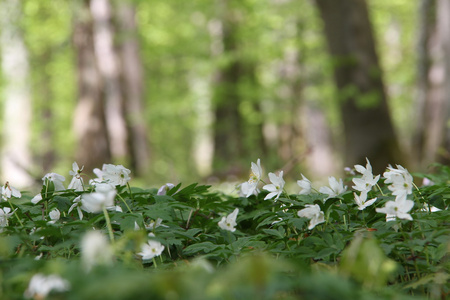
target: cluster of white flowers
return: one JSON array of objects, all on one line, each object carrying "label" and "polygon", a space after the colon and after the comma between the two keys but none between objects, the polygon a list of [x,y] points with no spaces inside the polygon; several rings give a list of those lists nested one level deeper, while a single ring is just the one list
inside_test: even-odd
[{"label": "cluster of white flowers", "polygon": [[[104,208],[115,211],[122,211],[121,207],[115,205],[114,201],[117,193],[116,189],[116,185],[123,186],[130,180],[130,176],[131,171],[125,168],[121,165],[104,164],[102,170],[98,169],[94,169],[94,173],[99,177],[90,181],[89,184],[93,187],[95,191],[91,193],[85,193],[75,198],[71,207],[69,208],[68,213],[77,208],[79,219],[83,219],[83,210],[90,213],[97,213],[102,212]],[[85,191],[85,186],[81,175],[83,167],[79,168],[78,164],[74,162],[69,173],[72,177],[71,181],[67,189],[81,192]],[[54,191],[65,191],[64,183],[65,177],[56,173],[48,173],[42,178],[44,186],[49,186],[51,183],[54,187]],[[7,197],[11,194],[16,197],[21,194],[7,184],[4,188],[3,198]],[[49,223],[52,224],[59,220],[60,212],[56,209],[49,213],[50,220]],[[31,203],[36,204],[43,200],[41,192],[32,198]]]},{"label": "cluster of white flowers", "polygon": [[[252,162],[251,165],[251,173],[248,181],[240,184],[239,188],[241,196],[249,197],[252,195],[256,195],[260,192],[258,188],[259,183],[262,182],[262,170],[260,160],[259,158],[256,164]],[[270,172],[268,176],[271,183],[263,185],[262,189],[270,192],[265,196],[264,200],[273,199],[276,201],[284,191],[285,182],[283,178],[283,171],[281,171],[277,174]],[[307,205],[306,208],[298,212],[299,216],[308,218],[311,220],[310,229],[314,228],[317,224],[324,222],[324,215],[319,206],[317,205]],[[319,188],[320,192],[329,196],[323,200],[325,201],[331,198],[336,197],[345,192],[346,188],[343,184],[342,178],[338,181],[335,177],[329,177],[329,186]],[[235,230],[235,220],[237,213],[236,211],[226,217],[223,217],[219,225],[223,229],[231,231]],[[299,193],[305,195],[311,193],[312,189],[311,181],[302,174],[301,173],[302,179],[297,181],[297,183],[301,189]]]},{"label": "cluster of white flowers", "polygon": [[[407,196],[412,193],[413,179],[411,175],[406,169],[401,166],[397,165],[397,169],[389,166],[387,170],[383,175],[390,191],[396,196],[395,201],[387,201],[384,208],[376,208],[377,212],[386,214],[386,221],[395,220],[396,218],[403,219],[412,220],[412,216],[408,213],[414,205],[413,201],[407,199]],[[354,200],[359,210],[363,210],[376,202],[377,198],[368,199],[368,194],[379,181],[380,175],[375,176],[372,172],[372,166],[366,157],[367,166],[355,165],[354,168],[362,177],[352,178],[354,193]],[[259,158],[256,164],[251,162],[251,172],[249,180],[239,185],[240,193],[241,196],[249,197],[259,193],[258,185],[262,180],[262,170]],[[283,171],[280,171],[277,176],[274,172],[268,174],[271,184],[264,185],[263,189],[269,192],[263,200],[272,199],[277,200],[283,192],[285,182],[283,178]],[[314,205],[305,205],[304,209],[298,211],[298,216],[310,219],[309,229],[313,229],[316,225],[325,222],[324,213],[320,210],[320,206],[316,204]],[[343,185],[343,180],[332,177],[328,178],[329,186],[321,186],[318,191],[327,196],[324,200],[324,202],[331,198],[337,198],[347,190],[347,186]],[[301,173],[302,179],[297,181],[300,190],[299,194],[304,195],[310,194],[312,190],[312,185],[310,180]],[[234,231],[235,221],[237,213],[234,212],[227,217],[223,217],[219,225],[222,229]]]},{"label": "cluster of white flowers", "polygon": [[399,165],[397,165],[397,170],[391,166],[388,167],[388,171],[383,173],[383,177],[386,178],[385,183],[390,184],[388,188],[396,197],[394,201],[388,201],[383,208],[376,208],[377,212],[386,214],[386,221],[391,221],[397,218],[402,219],[412,220],[412,216],[408,212],[413,208],[414,204],[413,200],[408,200],[407,196],[412,193],[413,182],[413,178],[410,173],[406,169]]}]

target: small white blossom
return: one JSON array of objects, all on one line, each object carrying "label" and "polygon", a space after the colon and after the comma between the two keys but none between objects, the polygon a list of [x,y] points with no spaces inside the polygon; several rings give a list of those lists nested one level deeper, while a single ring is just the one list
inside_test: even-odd
[{"label": "small white blossom", "polygon": [[299,217],[304,217],[310,219],[310,223],[308,227],[309,230],[311,230],[317,225],[321,223],[325,222],[324,215],[324,213],[320,210],[320,206],[316,204],[312,205],[305,205],[305,208],[301,210],[297,213]]},{"label": "small white blossom", "polygon": [[113,257],[113,252],[111,247],[108,241],[103,234],[98,231],[88,231],[83,237],[81,241],[81,254],[82,262],[84,269],[88,272],[96,265],[111,265]]},{"label": "small white blossom", "polygon": [[327,199],[336,197],[341,194],[345,192],[347,187],[343,185],[343,180],[339,178],[339,182],[335,177],[330,176],[328,179],[330,187],[326,186],[320,188],[319,191],[321,193],[326,194],[329,196],[324,200],[326,201]]},{"label": "small white blossom", "polygon": [[158,189],[157,195],[166,195],[169,190],[175,187],[175,185],[171,183],[167,183],[165,184]]},{"label": "small white blossom", "polygon": [[24,297],[28,298],[41,299],[45,299],[51,291],[55,291],[60,292],[68,291],[70,288],[70,284],[67,280],[63,279],[59,276],[54,274],[46,276],[40,273],[36,273],[31,279],[27,288],[24,293]]},{"label": "small white blossom", "polygon": [[243,187],[241,187],[242,192],[245,188],[245,195],[247,198],[249,197],[253,194],[257,193],[257,187],[260,181],[261,181],[262,173],[262,169],[260,163],[260,159],[258,158],[256,164],[252,162],[251,163],[251,173],[247,182],[243,183]]},{"label": "small white blossom", "polygon": [[51,211],[50,210],[49,216],[51,220],[52,221],[47,222],[47,224],[53,224],[57,222],[60,218],[60,211],[56,208]]},{"label": "small white blossom", "polygon": [[358,196],[355,192],[354,194],[354,198],[359,210],[363,210],[367,207],[373,204],[377,199],[378,198],[372,198],[374,199],[367,200],[367,192],[361,192]]},{"label": "small white blossom", "polygon": [[82,202],[81,208],[86,211],[92,213],[98,213],[103,211],[103,207],[107,208],[111,207],[115,208],[114,201],[116,194],[116,190],[110,191],[106,193],[96,192],[81,195],[81,204]]},{"label": "small white blossom", "polygon": [[138,255],[142,256],[142,260],[149,260],[157,256],[161,255],[165,247],[159,242],[154,240],[149,240],[148,242],[141,245],[141,252],[137,253]]},{"label": "small white blossom", "polygon": [[387,221],[393,220],[396,218],[400,219],[413,220],[412,216],[408,212],[413,208],[414,204],[415,203],[411,200],[407,200],[405,196],[400,196],[395,200],[397,201],[390,201],[386,202],[385,206],[381,208],[376,208],[376,212],[383,213],[387,215]]},{"label": "small white blossom", "polygon": [[114,185],[114,186],[118,185],[122,186],[127,184],[130,179],[131,179],[129,175],[130,175],[131,171],[123,166],[122,165],[104,164],[101,171],[98,168],[94,169],[94,173],[98,176],[100,181],[108,182]]},{"label": "small white blossom", "polygon": [[221,221],[218,224],[221,229],[226,230],[233,232],[236,230],[235,226],[237,225],[236,220],[239,210],[237,207],[234,211],[227,216],[226,217],[222,217]]},{"label": "small white blossom", "polygon": [[271,199],[275,197],[275,200],[279,198],[283,190],[285,183],[284,179],[283,178],[283,171],[280,171],[278,176],[274,173],[269,173],[268,175],[271,182],[271,184],[268,184],[263,187],[263,189],[269,191],[269,193],[264,199],[264,200]]},{"label": "small white blossom", "polygon": [[38,194],[31,199],[31,201],[34,205],[35,204],[39,203],[42,199],[42,195],[40,193]]},{"label": "small white blossom", "polygon": [[11,212],[11,208],[7,207],[2,208],[4,209],[0,208],[0,233],[2,229],[3,231],[2,227],[5,227],[9,225],[9,221],[8,220],[13,214],[17,209]]},{"label": "small white blossom", "polygon": [[48,182],[47,181],[54,183],[55,191],[60,191],[65,190],[65,188],[63,184],[63,181],[65,181],[65,177],[59,174],[55,173],[48,173],[42,178],[44,185]]},{"label": "small white blossom", "polygon": [[83,167],[80,169],[77,163],[75,161],[72,166],[72,170],[70,172],[69,170],[69,174],[73,176],[73,177],[68,187],[68,189],[73,189],[76,191],[83,191],[84,189],[83,178],[81,177],[81,173],[83,169]]},{"label": "small white blossom", "polygon": [[352,180],[355,185],[352,187],[356,190],[362,192],[369,192],[372,188],[375,184],[376,185],[380,177],[380,175],[374,176],[372,173],[372,167],[368,159],[366,158],[367,163],[365,168],[364,166],[358,165],[354,165],[355,169],[358,173],[362,174],[361,178],[353,178]]},{"label": "small white blossom", "polygon": [[392,191],[392,195],[407,195],[412,193],[413,183],[413,178],[407,169],[397,164],[397,170],[391,166],[388,167],[388,171],[384,172],[383,175],[386,179],[384,183],[389,184],[388,189]]},{"label": "small white blossom", "polygon": [[2,200],[4,201],[8,201],[11,197],[20,198],[21,198],[21,194],[20,191],[19,191],[10,185],[9,182],[6,182],[4,186],[2,186]]},{"label": "small white blossom", "polygon": [[308,179],[302,174],[301,173],[302,178],[301,180],[297,180],[297,183],[301,189],[302,190],[298,193],[306,195],[311,193],[312,188],[311,181]]},{"label": "small white blossom", "polygon": [[81,208],[82,204],[81,200],[81,196],[77,196],[73,201],[73,202],[72,206],[69,209],[68,213],[70,214],[73,209],[76,208],[79,216],[79,219],[82,220],[83,218],[83,214]]}]

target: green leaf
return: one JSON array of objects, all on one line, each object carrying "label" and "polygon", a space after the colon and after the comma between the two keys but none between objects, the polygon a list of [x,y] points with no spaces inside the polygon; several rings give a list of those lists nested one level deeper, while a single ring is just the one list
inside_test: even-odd
[{"label": "green leaf", "polygon": [[320,250],[315,257],[315,259],[321,259],[327,257],[332,254],[336,254],[338,251],[336,249],[330,248],[325,248],[321,250]]},{"label": "green leaf", "polygon": [[280,227],[279,226],[278,230],[272,229],[263,229],[262,231],[267,234],[275,236],[281,239],[284,239],[285,235],[284,237],[285,232],[284,228]]},{"label": "green leaf", "polygon": [[198,243],[190,245],[183,250],[183,253],[186,255],[192,255],[201,252],[208,253],[213,251],[219,248],[223,248],[223,245],[218,245],[214,244],[211,242],[200,242],[202,243]]}]

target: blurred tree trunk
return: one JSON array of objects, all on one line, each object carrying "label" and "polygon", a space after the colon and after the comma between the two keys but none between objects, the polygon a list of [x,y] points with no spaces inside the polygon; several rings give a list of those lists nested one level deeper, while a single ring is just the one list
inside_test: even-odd
[{"label": "blurred tree trunk", "polygon": [[148,141],[146,123],[144,117],[143,90],[143,72],[142,65],[143,65],[139,51],[139,46],[137,38],[137,30],[135,18],[136,14],[135,8],[133,4],[127,1],[120,1],[118,8],[118,19],[120,26],[120,41],[121,59],[122,79],[124,95],[126,120],[128,128],[129,140],[129,145],[131,152],[131,167],[139,175],[144,175],[148,172],[150,159],[150,151]]},{"label": "blurred tree trunk", "polygon": [[427,95],[429,91],[428,78],[428,74],[430,69],[428,45],[430,41],[430,37],[434,28],[436,23],[434,11],[435,4],[435,0],[421,0],[418,9],[418,17],[419,23],[417,27],[418,31],[417,52],[417,79],[415,104],[416,108],[416,125],[413,138],[414,160],[417,168],[421,165],[423,155],[424,134],[425,121],[424,112],[426,107]]},{"label": "blurred tree trunk", "polygon": [[240,97],[238,87],[239,83],[242,79],[244,67],[239,59],[239,54],[238,43],[236,33],[238,25],[238,18],[236,9],[232,5],[233,0],[221,0],[220,5],[221,18],[216,23],[218,28],[213,31],[213,43],[221,45],[212,50],[218,52],[212,54],[215,56],[221,56],[226,58],[219,70],[216,73],[213,84],[213,101],[215,118],[214,129],[214,168],[222,170],[226,172],[233,172],[232,162],[242,157],[243,153],[242,134],[242,119],[239,112]]},{"label": "blurred tree trunk", "polygon": [[335,82],[339,91],[338,98],[340,105],[343,122],[345,138],[344,145],[344,161],[347,166],[352,166],[357,163],[364,163],[366,157],[370,159],[375,172],[382,172],[389,163],[406,164],[405,158],[401,153],[390,117],[381,71],[376,53],[374,39],[366,2],[362,0],[315,0],[324,24],[325,35],[333,61]]},{"label": "blurred tree trunk", "polygon": [[40,107],[40,114],[43,128],[41,133],[40,133],[42,144],[40,148],[40,158],[43,173],[49,173],[52,169],[55,161],[56,155],[54,139],[54,121],[52,107],[54,98],[52,94],[51,85],[51,79],[49,73],[45,67],[50,63],[52,58],[51,49],[46,49],[46,51],[37,57],[36,63],[42,66],[41,76],[37,87],[36,88],[41,100]]},{"label": "blurred tree trunk", "polygon": [[77,60],[79,98],[75,113],[74,120],[75,133],[78,140],[78,145],[76,153],[76,159],[79,165],[85,165],[85,173],[90,173],[96,167],[101,167],[102,164],[111,161],[111,157],[105,119],[101,76],[97,66],[96,56],[94,51],[93,24],[92,17],[89,10],[89,1],[87,0],[80,5],[79,10],[75,16],[73,39]]},{"label": "blurred tree trunk", "polygon": [[120,78],[121,73],[118,54],[114,44],[114,39],[115,33],[112,22],[112,8],[109,0],[90,0],[90,8],[93,21],[93,32],[94,48],[99,72],[102,79],[104,92],[106,127],[107,128],[112,158],[115,163],[121,163],[127,165],[129,156],[128,145],[128,133],[125,119]]},{"label": "blurred tree trunk", "polygon": [[417,152],[416,157],[419,165],[423,168],[434,162],[449,163],[450,159],[450,39],[450,2],[446,0],[422,0],[419,12],[420,20],[419,29],[420,27],[418,46],[419,52],[417,106],[417,124],[414,145]]},{"label": "blurred tree trunk", "polygon": [[2,69],[4,81],[3,106],[3,130],[1,159],[2,169],[2,180],[12,180],[11,184],[18,187],[29,187],[33,182],[32,178],[28,172],[32,167],[32,162],[29,145],[30,139],[30,126],[32,114],[31,109],[31,97],[30,88],[28,83],[29,69],[28,52],[24,42],[19,24],[21,17],[21,2],[14,0],[4,0],[0,2],[0,14],[1,36],[0,38]]}]

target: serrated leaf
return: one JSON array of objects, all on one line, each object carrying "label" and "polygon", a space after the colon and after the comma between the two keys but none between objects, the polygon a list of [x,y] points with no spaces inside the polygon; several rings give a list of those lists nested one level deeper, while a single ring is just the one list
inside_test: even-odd
[{"label": "serrated leaf", "polygon": [[315,259],[321,259],[329,256],[329,255],[337,253],[337,250],[333,248],[325,248],[321,250],[320,250],[315,257]]},{"label": "serrated leaf", "polygon": [[262,231],[267,234],[275,236],[282,239],[284,238],[284,229],[282,227],[278,227],[282,229],[283,230],[267,229],[263,229]]},{"label": "serrated leaf", "polygon": [[186,255],[190,255],[195,254],[201,252],[208,253],[213,251],[219,248],[221,248],[224,246],[214,244],[211,242],[200,242],[202,243],[198,243],[190,245],[183,250],[183,253]]}]

